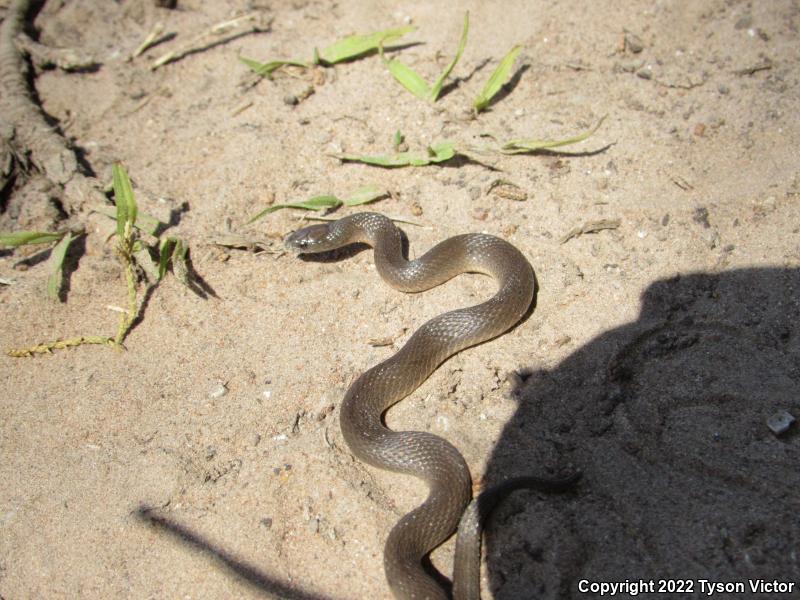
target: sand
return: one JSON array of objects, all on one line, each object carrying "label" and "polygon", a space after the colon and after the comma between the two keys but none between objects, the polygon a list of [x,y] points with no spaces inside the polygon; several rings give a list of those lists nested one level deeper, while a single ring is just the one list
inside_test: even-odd
[{"label": "sand", "polygon": [[[43,44],[83,48],[103,63],[95,72],[38,71],[33,81],[43,108],[61,127],[100,181],[110,181],[112,163],[122,161],[133,180],[141,211],[173,223],[167,232],[189,242],[192,265],[211,293],[199,296],[170,275],[152,292],[122,351],[91,345],[27,359],[0,357],[0,596],[4,598],[257,598],[282,589],[286,598],[389,598],[382,570],[383,543],[394,522],[424,497],[421,483],[367,467],[351,457],[338,428],[338,407],[349,384],[365,369],[394,353],[425,319],[492,295],[491,280],[466,275],[425,294],[403,295],[380,281],[368,251],[345,252],[320,262],[283,254],[280,238],[303,224],[301,211],[280,210],[249,226],[248,218],[269,205],[375,185],[392,193],[368,208],[418,223],[404,226],[412,257],[451,235],[480,230],[508,239],[528,256],[540,282],[536,306],[529,318],[504,337],[456,355],[386,417],[390,427],[435,431],[460,447],[476,480],[487,485],[521,473],[544,475],[579,469],[583,480],[568,494],[518,491],[494,512],[484,546],[484,598],[596,598],[586,585],[628,581],[654,582],[646,597],[701,597],[711,582],[800,581],[798,501],[800,449],[797,423],[776,436],[767,419],[782,410],[800,419],[800,119],[800,9],[796,1],[558,2],[288,2],[179,0],[175,11],[142,0],[49,2],[35,19]],[[65,303],[46,299],[47,265],[31,250],[0,250],[0,349],[78,335],[113,335],[126,295],[124,278],[113,250],[114,221],[89,211],[79,216],[88,233],[71,253]],[[259,59],[310,58],[314,48],[346,35],[413,23],[417,44],[395,54],[432,81],[454,54],[466,8],[471,16],[469,43],[444,95],[433,105],[411,96],[390,77],[378,56],[255,83],[237,55]],[[517,138],[564,138],[585,131],[606,115],[602,128],[569,155],[496,156],[420,168],[388,170],[337,161],[333,153],[389,153],[397,129],[413,150],[448,138],[470,147]],[[152,61],[215,24],[254,11],[270,30],[241,35],[151,71]],[[3,231],[54,227],[47,191],[19,183],[0,218]],[[523,45],[513,89],[475,120],[467,109],[498,61],[515,42]],[[130,61],[125,60],[159,20],[177,36]],[[264,241],[259,250],[220,248],[213,241],[231,233]],[[453,542],[434,553],[433,564],[450,574]],[[564,239],[576,227],[603,219],[613,227]],[[790,594],[733,593],[718,597],[800,597],[796,584]],[[515,194],[498,193],[497,179],[515,184]]]}]

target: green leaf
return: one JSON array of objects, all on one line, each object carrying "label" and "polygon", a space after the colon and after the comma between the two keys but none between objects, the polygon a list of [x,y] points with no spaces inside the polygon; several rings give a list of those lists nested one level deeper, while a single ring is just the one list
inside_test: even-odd
[{"label": "green leaf", "polygon": [[238,59],[258,75],[271,79],[272,73],[283,66],[289,65],[309,68],[308,64],[299,61],[289,60],[278,60],[262,63],[255,60],[240,56],[239,55]]},{"label": "green leaf", "polygon": [[47,287],[47,292],[49,297],[55,300],[59,300],[59,293],[62,285],[63,277],[63,265],[69,246],[73,239],[71,233],[67,232],[53,249],[50,256],[49,261],[50,274],[48,278]]},{"label": "green leaf", "polygon": [[396,59],[392,59],[385,63],[387,68],[393,77],[404,87],[410,92],[417,97],[424,100],[428,100],[432,94],[432,90],[425,80],[417,73],[405,64]]},{"label": "green leaf", "polygon": [[334,208],[342,205],[343,201],[333,195],[325,195],[312,198],[303,202],[279,204],[268,207],[257,214],[248,221],[248,225],[252,223],[266,215],[282,209],[289,208],[301,209],[318,211],[329,208]]},{"label": "green leaf", "polygon": [[500,147],[501,152],[507,154],[532,153],[540,150],[544,150],[577,143],[585,140],[595,133],[605,120],[606,116],[603,116],[599,121],[595,127],[583,133],[573,137],[560,140],[520,139],[507,142]]},{"label": "green leaf", "polygon": [[467,11],[464,18],[464,23],[461,37],[456,55],[449,65],[445,69],[432,87],[431,92],[430,100],[435,102],[441,92],[444,82],[458,62],[464,50],[467,40],[469,25],[469,12]]},{"label": "green leaf", "polygon": [[0,233],[0,246],[16,247],[24,245],[42,244],[51,243],[59,240],[63,238],[65,234],[63,233],[38,232],[34,231],[18,231],[20,232]]},{"label": "green leaf", "polygon": [[159,258],[157,280],[161,281],[166,274],[169,263],[172,262],[173,272],[179,280],[185,285],[189,286],[189,272],[187,263],[187,259],[189,247],[180,237],[169,236],[161,241],[159,248]]},{"label": "green leaf", "polygon": [[352,59],[372,51],[378,50],[384,42],[395,40],[414,30],[414,26],[406,26],[363,35],[352,35],[339,40],[317,53],[317,62],[332,64]]},{"label": "green leaf", "polygon": [[360,188],[352,193],[342,201],[345,206],[353,206],[362,205],[376,200],[387,195],[386,191],[376,186],[371,185]]},{"label": "green leaf", "polygon": [[161,281],[166,273],[171,258],[178,238],[169,236],[161,240],[159,247],[159,258],[157,276],[157,281]]},{"label": "green leaf", "polygon": [[476,112],[482,111],[490,104],[491,100],[499,91],[509,78],[516,59],[522,47],[517,45],[512,48],[500,62],[498,66],[489,78],[483,89],[473,102],[473,106]]},{"label": "green leaf", "polygon": [[428,147],[425,152],[412,151],[397,153],[390,155],[364,155],[340,154],[335,156],[343,161],[358,162],[388,168],[414,166],[425,166],[443,162],[452,159],[457,153],[454,142],[443,142]]},{"label": "green leaf", "polygon": [[180,238],[175,238],[175,244],[172,255],[173,272],[180,282],[184,284],[185,286],[190,287],[190,278],[188,264],[187,260],[189,248],[187,244]]},{"label": "green leaf", "polygon": [[397,150],[404,141],[405,137],[400,130],[397,130],[393,137],[393,147]]},{"label": "green leaf", "polygon": [[129,223],[131,227],[135,225],[137,217],[137,207],[130,180],[123,166],[119,163],[113,164],[113,181],[114,197],[117,210],[117,233],[121,238],[124,236],[125,224]]}]

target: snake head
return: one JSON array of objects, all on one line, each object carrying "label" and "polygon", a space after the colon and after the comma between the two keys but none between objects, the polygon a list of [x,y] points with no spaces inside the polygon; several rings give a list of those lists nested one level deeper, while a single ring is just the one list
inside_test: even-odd
[{"label": "snake head", "polygon": [[298,230],[288,235],[284,240],[285,247],[297,254],[320,252],[330,249],[327,244],[327,240],[329,232],[329,226],[326,224],[315,224]]}]

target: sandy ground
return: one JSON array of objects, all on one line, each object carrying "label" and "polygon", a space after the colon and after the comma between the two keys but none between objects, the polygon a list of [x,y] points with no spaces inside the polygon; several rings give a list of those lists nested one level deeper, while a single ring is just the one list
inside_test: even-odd
[{"label": "sandy ground", "polygon": [[[748,584],[748,590],[715,597],[799,598],[798,424],[779,437],[767,427],[767,418],[782,409],[800,419],[800,119],[800,6],[797,1],[379,2],[180,0],[174,12],[141,0],[49,2],[35,19],[42,43],[85,48],[103,63],[92,73],[38,72],[34,83],[45,111],[56,119],[100,179],[109,180],[112,162],[123,161],[135,183],[141,210],[175,223],[169,231],[190,241],[193,266],[214,293],[202,299],[170,276],[154,291],[123,352],[90,346],[30,359],[0,358],[0,597],[5,598],[256,598],[281,589],[288,598],[387,598],[381,550],[389,529],[425,492],[419,483],[368,468],[351,458],[338,430],[338,405],[356,375],[394,352],[424,319],[491,295],[491,281],[467,275],[428,293],[408,297],[381,283],[365,250],[326,261],[302,261],[280,252],[280,237],[299,226],[298,213],[282,210],[249,227],[247,219],[266,205],[375,184],[393,193],[370,208],[420,223],[405,227],[412,257],[452,234],[481,230],[507,238],[529,256],[541,285],[534,313],[511,333],[453,358],[386,418],[392,427],[430,430],[451,439],[463,452],[475,478],[488,483],[519,473],[547,474],[577,466],[584,479],[566,496],[519,491],[496,511],[485,544],[484,596],[500,599],[593,597],[579,582],[687,580],[683,593],[647,593],[638,597],[700,598],[704,580]],[[2,349],[81,334],[113,334],[126,288],[109,240],[114,223],[94,213],[84,217],[90,233],[73,255],[66,304],[44,298],[47,267],[20,250],[0,252],[0,312]],[[398,87],[375,56],[300,77],[283,76],[253,85],[237,54],[261,59],[302,58],[339,37],[413,22],[420,45],[402,50],[402,59],[432,80],[455,50],[464,9],[472,11],[469,43],[455,73],[459,83],[431,107]],[[492,167],[464,160],[448,166],[393,170],[338,163],[335,151],[387,153],[399,128],[413,149],[447,138],[474,145],[494,137],[566,137],[584,130],[606,115],[608,119],[577,155],[502,156]],[[151,72],[151,61],[216,23],[255,10],[272,23],[269,31],[241,36]],[[499,59],[515,41],[524,45],[516,87],[477,120],[465,119],[465,110]],[[7,201],[3,230],[48,226],[45,192],[21,188]],[[220,249],[211,240],[229,231],[270,241],[266,253]],[[159,20],[178,36],[128,63],[125,59]],[[748,582],[759,578],[795,584],[793,594],[752,594]],[[576,225],[617,218],[620,227],[561,241]],[[523,201],[500,196],[491,187],[498,178],[513,182],[528,195]],[[450,573],[451,542],[435,553],[433,563]],[[621,43],[627,30],[642,42],[638,53]]]}]

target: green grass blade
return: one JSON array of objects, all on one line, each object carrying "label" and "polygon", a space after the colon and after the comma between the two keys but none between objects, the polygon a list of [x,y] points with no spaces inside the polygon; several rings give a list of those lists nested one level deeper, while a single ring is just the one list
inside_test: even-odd
[{"label": "green grass blade", "polygon": [[370,185],[358,189],[343,200],[343,204],[347,206],[354,206],[366,204],[374,201],[387,195],[386,191],[374,185]]},{"label": "green grass blade", "polygon": [[509,141],[502,145],[500,151],[507,154],[532,153],[541,150],[545,150],[577,143],[585,140],[595,133],[605,120],[606,116],[603,116],[599,121],[595,127],[579,135],[561,140],[521,139]]},{"label": "green grass blade", "polygon": [[395,150],[398,150],[405,140],[404,134],[398,129],[394,134],[392,143]]},{"label": "green grass blade", "polygon": [[427,100],[432,96],[432,89],[422,77],[408,66],[396,59],[392,59],[385,62],[389,71],[396,80],[411,93],[420,99]]},{"label": "green grass blade", "polygon": [[467,11],[464,18],[464,23],[461,37],[456,55],[449,65],[445,69],[435,83],[431,89],[430,95],[429,99],[434,102],[436,101],[443,87],[445,81],[460,59],[466,45],[469,27],[469,12]]},{"label": "green grass blade", "polygon": [[428,147],[428,151],[431,163],[440,163],[452,159],[457,153],[454,142],[442,142],[441,143],[432,145]]},{"label": "green grass blade", "polygon": [[308,68],[309,65],[300,61],[288,60],[277,60],[264,63],[251,59],[245,57],[239,56],[239,60],[246,65],[257,74],[270,79],[273,72],[282,67],[288,65]]},{"label": "green grass blade", "polygon": [[177,237],[168,236],[160,241],[159,248],[159,257],[157,277],[157,281],[161,281],[165,275],[177,241]]},{"label": "green grass blade", "polygon": [[135,224],[137,216],[137,207],[130,180],[123,166],[119,163],[113,164],[113,184],[115,203],[117,207],[117,233],[120,238],[124,237],[125,224],[129,223],[131,227]]},{"label": "green grass blade", "polygon": [[295,203],[288,203],[273,205],[263,210],[250,219],[247,224],[250,224],[269,214],[281,209],[292,208],[317,211],[330,208],[334,208],[342,205],[344,202],[335,196],[330,195],[316,196],[306,201]]},{"label": "green grass blade", "polygon": [[65,234],[61,233],[40,232],[32,231],[18,231],[20,232],[0,233],[0,246],[16,247],[24,245],[43,244],[51,243],[59,240],[63,238]]},{"label": "green grass blade", "polygon": [[189,247],[180,237],[169,236],[162,240],[159,246],[159,255],[157,281],[161,281],[166,274],[168,267],[171,261],[174,275],[185,285],[189,286],[189,274],[187,262],[187,258]]},{"label": "green grass blade", "polygon": [[414,26],[406,26],[363,35],[351,35],[340,40],[318,52],[318,61],[328,64],[335,64],[343,61],[350,60],[372,51],[378,50],[380,46],[386,42],[396,40],[414,30]]},{"label": "green grass blade", "polygon": [[189,246],[185,243],[183,239],[179,237],[175,239],[175,245],[171,257],[173,268],[173,272],[178,280],[187,287],[190,287],[190,273],[188,263],[188,256]]},{"label": "green grass blade", "polygon": [[519,45],[515,45],[500,62],[498,66],[489,78],[483,89],[473,102],[473,106],[476,112],[484,110],[490,103],[493,97],[499,92],[501,88],[508,80],[517,57],[522,47]]},{"label": "green grass blade", "polygon": [[356,162],[388,168],[415,166],[425,166],[443,162],[452,159],[457,153],[453,142],[444,142],[432,145],[424,152],[414,151],[402,152],[389,155],[368,155],[340,154],[335,156],[344,162]]},{"label": "green grass blade", "polygon": [[49,260],[49,265],[50,273],[47,283],[47,293],[49,297],[55,300],[59,300],[59,294],[63,280],[63,266],[69,246],[73,239],[71,233],[67,232],[55,246],[52,251]]}]

